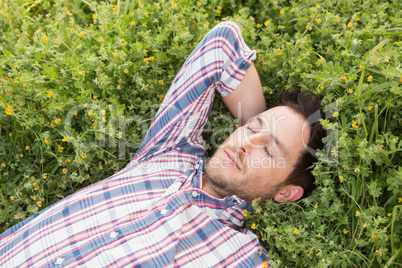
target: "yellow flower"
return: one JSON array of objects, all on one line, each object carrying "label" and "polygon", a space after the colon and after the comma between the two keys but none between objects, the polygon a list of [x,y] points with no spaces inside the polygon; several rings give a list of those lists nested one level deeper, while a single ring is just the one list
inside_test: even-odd
[{"label": "yellow flower", "polygon": [[101,165],[99,165],[99,169],[103,169],[103,166]]},{"label": "yellow flower", "polygon": [[12,113],[12,108],[9,104],[8,107],[7,107],[5,112],[7,115],[11,115]]},{"label": "yellow flower", "polygon": [[132,26],[133,25],[136,25],[135,21],[131,21]]},{"label": "yellow flower", "polygon": [[40,190],[38,189],[40,188],[38,184],[34,189],[35,191]]},{"label": "yellow flower", "polygon": [[264,25],[267,26],[270,22],[270,20],[268,20],[264,22]]},{"label": "yellow flower", "polygon": [[255,229],[256,226],[254,222],[251,226],[252,229]]},{"label": "yellow flower", "polygon": [[279,52],[278,53],[279,56],[283,55],[283,52],[281,51]]},{"label": "yellow flower", "polygon": [[61,122],[61,119],[56,119],[55,122],[57,124]]},{"label": "yellow flower", "polygon": [[85,154],[83,154],[81,155],[82,159],[88,158],[87,157],[87,155]]},{"label": "yellow flower", "polygon": [[[402,198],[398,198],[398,203],[401,203],[402,202]],[[4,164],[4,163],[3,162],[3,164]]]},{"label": "yellow flower", "polygon": [[43,178],[46,179],[47,177],[47,173],[45,173],[44,175],[43,173]]},{"label": "yellow flower", "polygon": [[50,125],[53,127],[55,127],[55,126],[52,121]]},{"label": "yellow flower", "polygon": [[79,35],[79,37],[83,37],[84,36],[83,32],[80,32]]},{"label": "yellow flower", "polygon": [[316,4],[316,8],[319,8],[321,6],[318,4]]},{"label": "yellow flower", "polygon": [[348,230],[344,229],[343,233],[344,231],[344,234],[348,234],[350,232]]},{"label": "yellow flower", "polygon": [[262,26],[259,24],[257,24],[256,27],[259,28]]},{"label": "yellow flower", "polygon": [[20,154],[20,157],[24,157],[24,155],[22,154]]},{"label": "yellow flower", "polygon": [[47,144],[50,142],[46,139],[44,139],[44,142]]},{"label": "yellow flower", "polygon": [[114,54],[114,58],[116,58],[120,55],[117,53],[116,53]]},{"label": "yellow flower", "polygon": [[339,179],[342,180],[344,179],[343,176],[339,176]]},{"label": "yellow flower", "polygon": [[93,112],[93,110],[92,110],[87,114],[90,116],[92,116]]},{"label": "yellow flower", "polygon": [[361,20],[357,17],[355,20],[357,22]]},{"label": "yellow flower", "polygon": [[43,42],[46,42],[47,40],[47,36],[45,35],[42,36]]},{"label": "yellow flower", "polygon": [[360,211],[357,210],[355,213],[356,216],[360,215]]},{"label": "yellow flower", "polygon": [[337,117],[339,114],[336,110],[332,115],[335,117]]},{"label": "yellow flower", "polygon": [[129,70],[124,70],[124,74],[125,72],[127,75],[128,71]]},{"label": "yellow flower", "polygon": [[201,7],[202,3],[200,1],[197,3],[199,7],[200,5]]},{"label": "yellow flower", "polygon": [[11,198],[9,199],[14,200],[14,197],[12,196],[9,197]]},{"label": "yellow flower", "polygon": [[94,19],[96,19],[97,15],[97,13],[94,13],[92,17]]},{"label": "yellow flower", "polygon": [[219,10],[215,11],[219,14],[221,14],[221,10]]},{"label": "yellow flower", "polygon": [[208,17],[208,14],[205,14],[205,17]]},{"label": "yellow flower", "polygon": [[370,75],[371,76],[367,77],[367,80],[368,82],[372,82],[373,81],[373,77]]},{"label": "yellow flower", "polygon": [[40,201],[37,202],[37,203],[40,208],[42,206],[42,202]]},{"label": "yellow flower", "polygon": [[77,112],[76,110],[74,114],[76,117],[78,113]]},{"label": "yellow flower", "polygon": [[30,149],[30,146],[26,146],[26,150]]},{"label": "yellow flower", "polygon": [[319,238],[323,237],[319,234],[316,236]]},{"label": "yellow flower", "polygon": [[347,25],[347,27],[351,27],[352,23],[350,21]]},{"label": "yellow flower", "polygon": [[246,218],[247,216],[247,212],[249,211],[245,210],[243,214]]},{"label": "yellow flower", "polygon": [[349,93],[353,93],[353,89],[349,88],[348,91]]},{"label": "yellow flower", "polygon": [[7,165],[4,163],[2,163],[1,166],[5,167]]},{"label": "yellow flower", "polygon": [[280,15],[283,15],[284,13],[285,12],[281,10],[280,13]]},{"label": "yellow flower", "polygon": [[298,234],[300,234],[299,230],[297,229],[299,228],[294,228],[294,231]]},{"label": "yellow flower", "polygon": [[321,58],[316,61],[320,62],[324,59]]},{"label": "yellow flower", "polygon": [[67,170],[68,169],[64,169],[62,170],[63,174],[66,174]]},{"label": "yellow flower", "polygon": [[373,106],[369,106],[368,109],[370,112],[372,110]]}]

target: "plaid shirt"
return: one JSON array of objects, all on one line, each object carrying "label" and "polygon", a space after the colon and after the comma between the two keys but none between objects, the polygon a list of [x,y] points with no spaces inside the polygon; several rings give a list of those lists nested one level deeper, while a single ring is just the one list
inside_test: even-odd
[{"label": "plaid shirt", "polygon": [[143,142],[132,161],[121,171],[110,177],[74,193],[4,232],[0,237],[0,267],[130,267],[134,266],[149,267],[246,267],[265,266],[266,252],[252,232],[242,227],[246,210],[252,211],[249,204],[235,196],[218,199],[202,191],[202,171],[206,155],[204,142],[201,135],[203,127],[206,122],[216,89],[223,97],[236,89],[255,56],[255,51],[251,51],[244,42],[239,28],[234,22],[224,22],[215,27],[200,43],[181,68],[169,90]]}]

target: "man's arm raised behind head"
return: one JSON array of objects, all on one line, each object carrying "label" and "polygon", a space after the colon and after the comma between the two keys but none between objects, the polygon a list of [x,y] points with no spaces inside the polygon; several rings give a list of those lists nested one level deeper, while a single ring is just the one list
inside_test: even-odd
[{"label": "man's arm raised behind head", "polygon": [[247,70],[242,82],[235,91],[228,95],[222,98],[224,102],[231,112],[234,117],[240,119],[240,124],[242,125],[246,123],[250,118],[262,112],[266,109],[266,104],[261,83],[256,69],[253,63]]}]

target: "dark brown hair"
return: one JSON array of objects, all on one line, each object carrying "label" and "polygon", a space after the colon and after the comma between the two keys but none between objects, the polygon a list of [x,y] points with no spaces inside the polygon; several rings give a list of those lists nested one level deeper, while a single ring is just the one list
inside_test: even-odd
[{"label": "dark brown hair", "polygon": [[272,107],[281,106],[286,106],[292,109],[306,119],[311,128],[310,135],[306,150],[302,152],[298,159],[298,161],[293,170],[289,175],[284,182],[284,185],[297,185],[302,186],[304,190],[304,194],[302,198],[309,196],[315,187],[315,180],[312,172],[313,164],[317,161],[317,157],[315,153],[317,149],[323,149],[324,145],[322,139],[326,135],[319,120],[320,118],[324,118],[321,106],[321,99],[313,93],[309,91],[301,91],[300,87],[293,87],[282,92],[277,101]]}]

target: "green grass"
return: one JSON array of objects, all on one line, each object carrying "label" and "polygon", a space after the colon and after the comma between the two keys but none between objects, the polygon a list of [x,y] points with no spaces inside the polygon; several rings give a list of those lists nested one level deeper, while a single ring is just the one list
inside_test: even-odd
[{"label": "green grass", "polygon": [[[255,210],[247,216],[247,224],[259,237],[280,267],[402,267],[401,236],[402,197],[401,138],[402,74],[401,63],[402,7],[400,1],[243,1],[148,1],[31,1],[11,0],[0,2],[0,147],[5,149],[0,151],[0,232],[81,188],[111,175],[126,165],[136,150],[174,76],[194,47],[211,28],[223,20],[234,20],[242,27],[246,43],[259,54],[255,64],[260,75],[268,103],[272,103],[285,88],[296,85],[321,95],[328,118],[321,123],[331,134],[326,141],[328,145],[314,169],[317,187],[313,195],[296,203],[280,204],[269,201],[260,206],[254,204]],[[228,119],[229,112],[219,100],[215,103],[205,135],[210,154],[225,139],[236,122]]]}]

